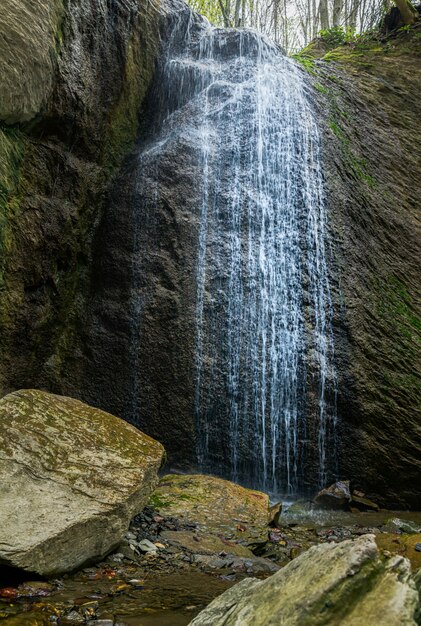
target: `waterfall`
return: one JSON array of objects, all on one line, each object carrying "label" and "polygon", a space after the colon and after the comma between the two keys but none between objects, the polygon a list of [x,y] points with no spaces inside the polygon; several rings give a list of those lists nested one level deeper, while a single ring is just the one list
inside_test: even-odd
[{"label": "waterfall", "polygon": [[[306,464],[312,465],[313,483],[324,484],[332,464],[335,420],[335,374],[333,362],[332,308],[327,265],[328,250],[320,139],[304,72],[273,43],[253,30],[213,29],[207,22],[184,12],[175,24],[158,80],[160,107],[152,122],[149,137],[138,160],[144,183],[150,171],[159,171],[159,155],[180,137],[195,150],[198,173],[192,193],[196,199],[197,237],[195,312],[195,413],[198,463],[203,471],[211,472],[273,492],[296,493],[304,489]],[[157,199],[150,193],[149,205]]]}]

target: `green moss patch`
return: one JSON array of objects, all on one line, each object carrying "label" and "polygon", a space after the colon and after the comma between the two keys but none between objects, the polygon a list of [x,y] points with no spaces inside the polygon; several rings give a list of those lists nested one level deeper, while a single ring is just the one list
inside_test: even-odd
[{"label": "green moss patch", "polygon": [[0,253],[1,257],[0,266],[0,287],[4,282],[4,269],[6,256],[9,248],[8,237],[8,227],[11,217],[16,214],[19,208],[19,200],[18,193],[20,178],[21,166],[24,158],[26,141],[24,135],[16,128],[0,125]]}]

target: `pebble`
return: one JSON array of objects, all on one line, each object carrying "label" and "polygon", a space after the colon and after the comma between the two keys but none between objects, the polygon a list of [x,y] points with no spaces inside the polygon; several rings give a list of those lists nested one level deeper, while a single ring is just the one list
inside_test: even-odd
[{"label": "pebble", "polygon": [[158,547],[153,543],[147,539],[143,539],[137,544],[139,549],[143,552],[156,552],[158,551]]},{"label": "pebble", "polygon": [[73,610],[64,617],[62,621],[66,624],[72,624],[85,623],[85,621],[84,617],[77,612],[78,611]]},{"label": "pebble", "polygon": [[416,543],[415,545],[415,549],[417,552],[421,552],[421,543]]},{"label": "pebble", "polygon": [[125,536],[128,539],[135,540],[137,539],[136,535],[132,532],[130,532],[130,531],[126,533]]}]

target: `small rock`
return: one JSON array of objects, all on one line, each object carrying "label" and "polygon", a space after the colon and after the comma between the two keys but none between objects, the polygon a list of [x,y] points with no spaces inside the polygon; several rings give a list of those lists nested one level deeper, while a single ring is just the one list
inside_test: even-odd
[{"label": "small rock", "polygon": [[85,603],[79,607],[78,611],[84,617],[86,621],[91,618],[95,618],[96,613],[99,607],[99,603],[96,601],[92,601],[94,602],[89,602]]},{"label": "small rock", "polygon": [[281,533],[273,531],[269,533],[269,540],[274,543],[279,543],[283,541],[284,545],[286,543]]},{"label": "small rock", "polygon": [[128,531],[125,535],[125,538],[129,540],[135,540],[137,539],[136,535],[132,532]]},{"label": "small rock", "polygon": [[159,551],[156,545],[147,539],[143,539],[137,544],[139,549],[143,552],[150,553]]},{"label": "small rock", "polygon": [[350,485],[350,481],[337,481],[337,482],[328,487],[321,490],[314,499],[315,503],[319,508],[336,510],[345,509],[348,507],[351,501]]},{"label": "small rock", "polygon": [[19,596],[17,595],[19,594],[18,589],[10,587],[8,587],[0,589],[0,598],[10,599],[14,599]]},{"label": "small rock", "polygon": [[19,596],[38,597],[49,596],[54,590],[54,586],[48,582],[38,581],[31,581],[21,584],[18,589]]},{"label": "small rock", "polygon": [[421,532],[421,528],[419,524],[416,523],[409,520],[403,520],[399,518],[392,518],[387,520],[385,524],[384,529],[390,532],[399,532],[409,534],[416,534]]},{"label": "small rock", "polygon": [[269,512],[269,525],[277,526],[280,525],[280,518],[282,511],[282,502],[279,502],[270,507]]},{"label": "small rock", "polygon": [[415,546],[415,550],[418,552],[421,552],[421,543],[417,543]]},{"label": "small rock", "polygon": [[79,623],[83,624],[85,621],[84,617],[74,610],[73,610],[61,619],[62,623],[67,624],[79,624]]},{"label": "small rock", "polygon": [[108,561],[119,564],[120,563],[124,560],[125,556],[123,553],[119,552],[120,553],[113,554],[108,557],[107,560]]}]

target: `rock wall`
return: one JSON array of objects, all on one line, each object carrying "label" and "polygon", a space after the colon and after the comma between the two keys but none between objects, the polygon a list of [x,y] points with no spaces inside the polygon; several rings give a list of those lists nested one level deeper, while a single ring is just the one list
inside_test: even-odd
[{"label": "rock wall", "polygon": [[341,475],[350,478],[385,506],[420,507],[421,445],[419,429],[420,369],[419,347],[421,326],[419,291],[420,263],[420,234],[419,223],[421,144],[419,125],[421,111],[419,59],[421,31],[420,26],[382,38],[366,40],[327,51],[318,42],[305,51],[301,60],[311,74],[324,132],[327,196],[333,234],[336,269],[336,356],[338,364],[338,414],[340,419]]},{"label": "rock wall", "polygon": [[72,352],[76,370],[82,348],[78,342],[81,307],[89,274],[93,232],[100,215],[104,194],[136,136],[141,105],[153,75],[159,40],[159,9],[153,2],[140,3],[136,0],[45,0],[35,3],[24,0],[12,1],[6,0],[0,20],[0,269],[0,388],[3,393],[20,387],[43,386],[52,390],[67,389],[80,396],[79,386],[65,380],[61,367]]},{"label": "rock wall", "polygon": [[[192,386],[191,358],[194,288],[191,270],[194,263],[197,228],[194,194],[180,173],[182,167],[194,165],[194,152],[176,153],[161,165],[167,188],[165,200],[150,220],[156,253],[145,260],[156,294],[143,312],[144,326],[133,331],[130,321],[134,301],[130,273],[134,237],[132,210],[141,195],[133,176],[136,151],[126,160],[122,173],[115,178],[137,135],[140,142],[147,132],[148,110],[143,111],[139,128],[139,111],[153,76],[160,35],[168,36],[168,15],[153,4],[129,0],[46,0],[36,3],[7,1],[0,20],[0,30],[6,37],[8,53],[0,48],[0,265],[0,392],[34,386],[77,397],[129,419],[137,408],[130,405],[134,384],[140,387],[146,408],[140,426],[165,443],[173,460],[194,462],[194,429],[190,401]],[[417,286],[419,274],[416,212],[421,194],[419,175],[420,159],[419,27],[379,41],[369,40],[328,52],[316,47],[301,58],[314,86],[314,97],[324,129],[324,151],[332,241],[335,258],[335,320],[341,474],[387,505],[419,507],[420,473],[416,406],[419,395],[419,328]],[[133,378],[133,346],[138,346],[136,372],[142,372]],[[183,209],[175,208],[174,195],[183,198]],[[25,70],[17,82],[11,68]],[[152,92],[148,106],[155,106]]]}]

